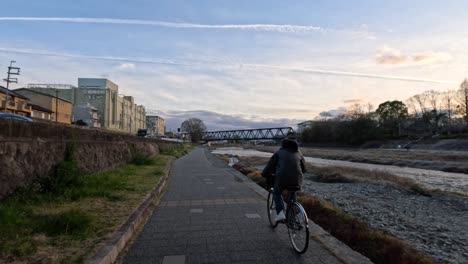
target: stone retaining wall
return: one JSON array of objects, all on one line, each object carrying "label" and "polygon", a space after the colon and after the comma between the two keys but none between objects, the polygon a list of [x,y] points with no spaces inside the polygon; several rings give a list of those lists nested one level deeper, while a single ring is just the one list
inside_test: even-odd
[{"label": "stone retaining wall", "polygon": [[96,129],[92,129],[49,123],[23,122],[0,120],[0,200],[6,197],[20,187],[26,186],[38,178],[52,175],[57,165],[66,158],[67,149],[72,148],[74,158],[81,169],[85,172],[94,172],[122,165],[131,161],[136,153],[147,155],[154,155],[159,153],[160,149],[169,148],[175,143],[163,142],[155,139],[141,138],[131,135]]}]

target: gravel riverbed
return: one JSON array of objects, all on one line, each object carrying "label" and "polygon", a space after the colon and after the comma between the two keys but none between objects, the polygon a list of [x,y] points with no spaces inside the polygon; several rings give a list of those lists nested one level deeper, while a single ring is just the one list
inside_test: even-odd
[{"label": "gravel riverbed", "polygon": [[442,196],[432,197],[422,196],[389,186],[377,184],[361,183],[322,183],[314,181],[314,176],[307,174],[305,182],[304,191],[318,196],[334,204],[346,212],[360,219],[374,227],[387,231],[403,239],[419,250],[423,251],[444,263],[468,264],[468,198],[456,196]]},{"label": "gravel riverbed", "polygon": [[[304,184],[304,191],[317,196],[334,204],[339,208],[374,227],[393,234],[418,249],[443,263],[468,264],[468,196],[449,195],[442,193],[430,197],[424,196],[388,185],[358,182],[346,183],[329,183],[317,182],[314,175],[306,174]],[[431,189],[437,189],[449,191],[455,190],[464,194],[468,193],[468,175],[459,173],[448,173],[436,171],[371,164],[311,158],[306,157],[306,161],[316,166],[333,166],[356,167],[371,170],[381,170],[393,173],[399,176],[411,178]],[[269,158],[273,154],[249,149],[229,148],[218,148],[212,153],[229,155],[233,157],[258,157]],[[265,165],[261,162],[257,164],[251,164],[261,171]]]}]

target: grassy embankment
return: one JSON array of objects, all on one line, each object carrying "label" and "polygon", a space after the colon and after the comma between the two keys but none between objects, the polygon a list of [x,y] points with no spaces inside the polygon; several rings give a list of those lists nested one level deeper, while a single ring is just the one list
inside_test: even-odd
[{"label": "grassy embankment", "polygon": [[114,169],[92,174],[82,174],[71,156],[57,167],[56,176],[44,178],[25,189],[19,191],[9,198],[0,202],[0,262],[55,263],[82,263],[96,251],[100,243],[107,239],[113,231],[126,221],[129,216],[158,183],[164,174],[166,166],[172,158],[181,156],[190,150],[190,146],[182,145],[172,148],[168,148],[159,155],[152,157],[147,157],[136,155],[131,163]]},{"label": "grassy embankment", "polygon": [[[414,249],[404,242],[392,235],[380,230],[376,229],[344,212],[331,203],[311,194],[303,193],[298,193],[298,199],[304,207],[310,219],[319,225],[328,232],[335,237],[346,244],[354,250],[366,256],[375,263],[404,264],[425,264],[436,263],[434,260],[422,254]],[[348,168],[339,168],[335,169],[334,167],[322,168],[308,166],[310,170],[321,178],[321,180],[330,182],[337,181],[354,181],[363,180],[363,178],[358,178],[359,171],[355,170],[347,171]],[[241,167],[240,171],[262,187],[266,188],[266,183],[259,170],[252,167]],[[381,175],[377,172],[374,172],[370,180],[386,181],[391,184],[402,186],[406,185],[406,180],[393,175]],[[250,164],[264,164],[269,159],[254,157],[243,157],[242,160]],[[222,159],[226,161],[226,157],[221,156]],[[420,188],[417,184],[415,188]]]}]

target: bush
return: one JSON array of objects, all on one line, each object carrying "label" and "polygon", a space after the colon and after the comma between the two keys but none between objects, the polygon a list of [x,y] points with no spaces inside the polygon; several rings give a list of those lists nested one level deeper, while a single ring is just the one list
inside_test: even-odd
[{"label": "bush", "polygon": [[58,164],[56,168],[55,173],[51,175],[40,180],[41,192],[46,193],[61,194],[67,189],[73,187],[78,187],[83,184],[82,173],[78,167],[76,161],[72,160],[65,160]]},{"label": "bush", "polygon": [[77,209],[72,209],[67,211],[56,214],[40,215],[37,217],[37,221],[34,232],[39,233],[44,233],[49,236],[53,236],[66,235],[70,236],[76,239],[81,239],[91,232],[90,228],[93,220],[89,215]]},{"label": "bush", "polygon": [[133,158],[131,162],[133,164],[139,166],[149,165],[153,165],[154,164],[154,160],[145,155],[140,153],[136,153]]}]

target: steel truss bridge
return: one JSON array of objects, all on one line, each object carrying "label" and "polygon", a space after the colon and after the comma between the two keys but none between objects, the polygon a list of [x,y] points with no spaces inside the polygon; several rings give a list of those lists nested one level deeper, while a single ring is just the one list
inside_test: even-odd
[{"label": "steel truss bridge", "polygon": [[[240,130],[232,130],[218,131],[204,132],[202,136],[202,141],[210,141],[233,140],[265,140],[270,139],[275,140],[279,140],[283,139],[287,137],[296,137],[296,132],[290,127],[277,127],[275,128],[246,129]],[[189,134],[184,133],[183,133],[185,138]]]}]

